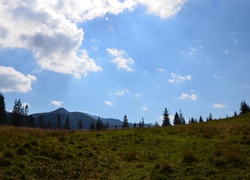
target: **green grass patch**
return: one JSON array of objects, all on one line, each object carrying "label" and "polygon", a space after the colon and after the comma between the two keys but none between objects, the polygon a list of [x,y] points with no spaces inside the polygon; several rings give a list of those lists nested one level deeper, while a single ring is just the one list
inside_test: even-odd
[{"label": "green grass patch", "polygon": [[5,126],[0,128],[0,179],[147,179],[151,180],[168,179],[250,179],[250,113],[245,115],[223,120],[197,124],[183,125],[174,127],[158,128],[145,128],[91,132],[75,131],[43,130],[39,129],[19,128]]}]

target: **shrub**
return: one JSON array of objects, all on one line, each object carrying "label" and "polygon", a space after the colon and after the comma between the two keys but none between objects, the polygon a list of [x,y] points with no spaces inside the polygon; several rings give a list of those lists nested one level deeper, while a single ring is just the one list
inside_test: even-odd
[{"label": "shrub", "polygon": [[186,150],[188,151],[185,151],[183,155],[183,159],[182,162],[185,163],[192,163],[198,161],[198,160],[194,154],[191,150]]}]

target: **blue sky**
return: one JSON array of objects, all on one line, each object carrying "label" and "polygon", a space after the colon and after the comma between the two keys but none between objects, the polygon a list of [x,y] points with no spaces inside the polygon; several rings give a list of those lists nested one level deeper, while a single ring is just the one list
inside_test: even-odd
[{"label": "blue sky", "polygon": [[15,100],[20,98],[23,103],[28,104],[30,113],[45,112],[52,111],[59,107],[63,107],[70,111],[86,112],[95,115],[122,119],[126,113],[130,122],[139,122],[143,116],[146,123],[161,122],[162,112],[166,106],[172,116],[181,109],[185,119],[202,117],[206,119],[211,111],[214,118],[232,116],[234,111],[239,111],[240,101],[245,100],[250,103],[250,86],[249,73],[250,61],[250,26],[249,22],[250,12],[250,0],[160,0],[156,1],[144,0],[114,0],[92,1],[71,0],[65,1],[59,0],[41,1],[1,0],[0,8],[0,90],[5,96],[6,110],[11,111]]}]

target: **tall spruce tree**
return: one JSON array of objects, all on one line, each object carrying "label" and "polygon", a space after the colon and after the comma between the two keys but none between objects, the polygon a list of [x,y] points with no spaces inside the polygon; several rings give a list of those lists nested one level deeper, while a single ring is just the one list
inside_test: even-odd
[{"label": "tall spruce tree", "polygon": [[57,128],[60,129],[62,128],[61,118],[60,114],[58,114],[57,119]]},{"label": "tall spruce tree", "polygon": [[181,124],[185,125],[186,124],[185,119],[181,110],[180,111],[179,115],[180,123]]},{"label": "tall spruce tree", "polygon": [[129,125],[128,120],[126,115],[125,114],[123,121],[122,128],[129,128]]},{"label": "tall spruce tree", "polygon": [[93,120],[90,125],[89,130],[93,130],[91,131],[95,130],[95,124]]},{"label": "tall spruce tree", "polygon": [[12,120],[11,125],[18,126],[23,126],[24,116],[25,116],[24,109],[22,105],[21,101],[19,98],[17,101],[17,98],[14,102],[14,104],[11,117]]},{"label": "tall spruce tree", "polygon": [[77,125],[79,130],[82,130],[83,128],[82,120],[81,119],[79,120]]},{"label": "tall spruce tree", "polygon": [[240,107],[240,114],[243,115],[241,114],[245,114],[249,112],[250,112],[250,108],[248,104],[244,101],[242,101]]},{"label": "tall spruce tree", "polygon": [[4,99],[5,99],[2,93],[0,93],[0,125],[6,125],[7,123],[6,112],[5,107],[5,103]]},{"label": "tall spruce tree", "polygon": [[71,129],[70,124],[69,116],[67,115],[64,127],[64,129],[70,130]]},{"label": "tall spruce tree", "polygon": [[199,123],[205,122],[204,121],[203,119],[202,116],[200,116],[199,121]]},{"label": "tall spruce tree", "polygon": [[162,127],[167,126],[171,126],[170,121],[168,110],[165,108],[165,110],[163,112],[163,122]]},{"label": "tall spruce tree", "polygon": [[174,117],[174,122],[173,123],[175,126],[180,124],[180,120],[179,115],[176,111],[176,113]]}]

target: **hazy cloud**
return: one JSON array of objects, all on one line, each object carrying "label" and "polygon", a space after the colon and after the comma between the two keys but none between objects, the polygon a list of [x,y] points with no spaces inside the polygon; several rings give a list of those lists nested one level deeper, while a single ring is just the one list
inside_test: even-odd
[{"label": "hazy cloud", "polygon": [[198,95],[192,94],[182,93],[182,94],[179,98],[179,100],[189,100],[196,101],[198,99],[197,96]]},{"label": "hazy cloud", "polygon": [[126,88],[125,90],[121,90],[116,92],[115,94],[118,96],[121,96],[127,93],[129,93],[129,92]]},{"label": "hazy cloud", "polygon": [[114,104],[114,103],[110,101],[106,101],[104,102],[106,105],[113,106]]},{"label": "hazy cloud", "polygon": [[64,101],[58,101],[55,100],[51,101],[51,104],[56,105],[54,106],[58,107],[62,106],[63,102]]},{"label": "hazy cloud", "polygon": [[167,72],[167,70],[163,68],[157,68],[156,70],[161,73]]},{"label": "hazy cloud", "polygon": [[120,50],[111,48],[107,48],[107,52],[116,59],[114,59],[110,62],[115,63],[118,69],[122,69],[126,71],[131,72],[133,71],[132,65],[134,64],[134,60],[131,58],[126,58],[127,54],[124,50]]},{"label": "hazy cloud", "polygon": [[191,75],[183,76],[173,73],[171,73],[172,79],[169,79],[169,83],[181,83],[186,81],[190,81],[192,78],[192,76]]},{"label": "hazy cloud", "polygon": [[144,106],[143,108],[142,106],[142,111],[148,111],[150,109],[148,107]]},{"label": "hazy cloud", "polygon": [[213,108],[220,109],[226,108],[228,106],[225,104],[215,103],[214,105],[213,103]]},{"label": "hazy cloud", "polygon": [[10,67],[0,66],[0,91],[3,92],[18,92],[27,93],[28,91],[32,91],[32,82],[37,80],[37,78],[36,77],[29,74],[27,76],[15,70],[14,68]]}]

